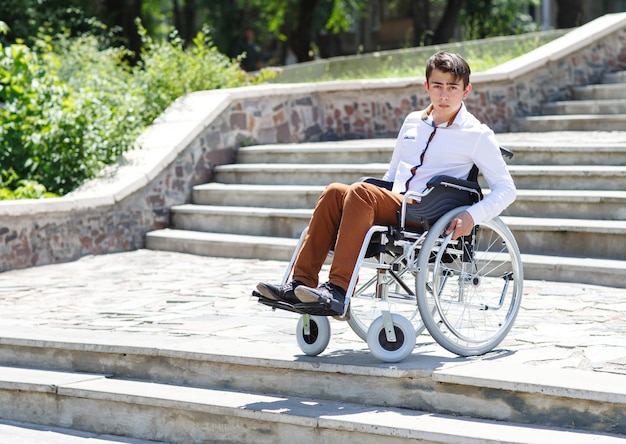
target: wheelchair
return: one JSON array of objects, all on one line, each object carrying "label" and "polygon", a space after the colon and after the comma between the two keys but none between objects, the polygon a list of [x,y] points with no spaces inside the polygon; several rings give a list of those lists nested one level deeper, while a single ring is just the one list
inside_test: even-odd
[{"label": "wheelchair", "polygon": [[[518,313],[523,293],[523,269],[519,249],[512,233],[499,217],[475,226],[470,235],[453,240],[451,234],[443,234],[452,219],[483,197],[477,178],[478,172],[475,166],[466,180],[443,176],[433,177],[424,193],[406,192],[396,226],[372,226],[365,237],[347,290],[344,307],[331,307],[324,303],[290,304],[265,298],[257,292],[252,292],[262,304],[300,314],[296,332],[298,345],[305,355],[315,356],[323,352],[330,341],[331,331],[329,318],[334,317],[348,322],[351,329],[367,343],[372,356],[384,362],[399,362],[407,358],[414,350],[418,336],[426,330],[439,345],[454,354],[465,357],[485,354],[500,344],[512,327]],[[282,280],[283,284],[289,282],[294,262],[307,230],[302,234]],[[379,186],[388,186],[379,179],[365,178],[364,180]],[[512,158],[511,152],[501,147],[502,154]]]}]

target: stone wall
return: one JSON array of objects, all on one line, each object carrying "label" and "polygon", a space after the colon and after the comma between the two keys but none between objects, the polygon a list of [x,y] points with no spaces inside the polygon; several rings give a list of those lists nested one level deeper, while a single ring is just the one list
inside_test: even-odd
[{"label": "stone wall", "polygon": [[[188,202],[193,185],[211,180],[214,166],[235,161],[237,147],[251,144],[290,143],[309,141],[394,137],[407,113],[428,105],[421,78],[262,86],[193,93],[180,98],[138,139],[136,149],[124,155],[118,164],[106,170],[100,178],[61,198],[38,201],[0,201],[0,271],[73,260],[85,255],[110,253],[142,248],[146,232],[168,226],[170,206]],[[472,75],[473,91],[466,102],[469,109],[497,132],[509,132],[516,116],[538,114],[543,102],[570,98],[572,86],[598,82],[606,72],[626,69],[626,14],[616,14],[600,18],[522,57],[489,71]]]}]

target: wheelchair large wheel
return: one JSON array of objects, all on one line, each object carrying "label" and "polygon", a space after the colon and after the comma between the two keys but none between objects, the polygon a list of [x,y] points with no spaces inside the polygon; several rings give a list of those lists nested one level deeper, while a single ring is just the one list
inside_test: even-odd
[{"label": "wheelchair large wheel", "polygon": [[518,246],[509,228],[497,217],[474,228],[474,235],[456,240],[442,234],[450,221],[467,207],[449,211],[434,224],[423,243],[417,262],[416,290],[419,308],[424,324],[433,338],[447,350],[461,356],[481,355],[492,350],[504,339],[512,327],[520,306],[523,290],[523,270]]},{"label": "wheelchair large wheel", "polygon": [[[324,316],[303,315],[300,318],[297,325],[296,333],[298,346],[307,356],[316,356],[323,352],[329,344],[330,338],[330,323],[328,318]],[[309,327],[307,332],[305,328],[305,316],[308,316],[309,320]]]},{"label": "wheelchair large wheel", "polygon": [[[397,263],[398,270],[388,277],[387,288],[387,301],[391,312],[402,316],[410,321],[417,337],[423,332],[425,328],[420,316],[415,293],[415,275],[406,266],[406,261],[393,255],[385,254],[385,263]],[[348,322],[351,328],[362,340],[367,341],[368,332],[373,322],[381,315],[380,298],[377,290],[376,271],[370,268],[362,267],[359,274],[359,284],[351,298]]]},{"label": "wheelchair large wheel", "polygon": [[409,356],[415,347],[416,339],[414,328],[412,323],[408,319],[394,313],[391,317],[396,341],[392,342],[388,340],[384,324],[384,320],[382,316],[378,317],[371,325],[367,337],[367,341],[370,351],[374,357],[384,362],[400,362]]}]

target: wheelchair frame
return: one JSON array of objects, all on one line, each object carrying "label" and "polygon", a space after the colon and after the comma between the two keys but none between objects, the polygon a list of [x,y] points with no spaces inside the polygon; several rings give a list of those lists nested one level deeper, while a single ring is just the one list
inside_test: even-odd
[{"label": "wheelchair frame", "polygon": [[[324,351],[330,340],[329,316],[345,320],[360,338],[366,341],[372,354],[383,362],[399,362],[411,354],[415,346],[417,337],[425,328],[444,349],[461,356],[479,355],[491,351],[506,337],[516,318],[523,292],[523,270],[519,248],[511,232],[499,217],[474,227],[471,235],[455,240],[443,233],[451,220],[469,206],[462,206],[449,210],[421,232],[411,229],[407,214],[413,199],[423,200],[437,187],[447,187],[455,192],[474,193],[479,201],[482,195],[479,185],[467,186],[468,181],[443,176],[424,193],[408,192],[404,196],[397,226],[372,226],[366,234],[348,287],[343,312],[338,316],[322,303],[293,305],[264,298],[258,294],[260,302],[273,308],[285,309],[302,315],[297,326],[298,345],[305,354],[314,356]],[[373,286],[367,297],[377,308],[379,314],[373,320],[359,311],[356,303],[367,299],[363,296]],[[303,231],[283,277],[282,285],[290,280],[294,264],[308,227]],[[375,235],[381,235],[375,261],[366,257]],[[363,269],[373,268],[374,272],[360,287],[358,281]],[[414,278],[414,293],[402,278],[407,273]],[[409,316],[393,312],[395,307],[409,310]],[[391,299],[389,290],[393,283],[398,290]]]}]

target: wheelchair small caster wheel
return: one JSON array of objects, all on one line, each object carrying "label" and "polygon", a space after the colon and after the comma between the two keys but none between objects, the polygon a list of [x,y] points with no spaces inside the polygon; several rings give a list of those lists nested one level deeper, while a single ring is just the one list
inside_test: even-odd
[{"label": "wheelchair small caster wheel", "polygon": [[[296,333],[298,346],[307,356],[317,356],[325,350],[330,340],[330,323],[327,317],[323,316],[303,315],[298,321]],[[308,331],[306,331],[306,317],[308,317]]]},{"label": "wheelchair small caster wheel", "polygon": [[391,314],[392,322],[396,339],[395,343],[388,340],[383,317],[381,316],[374,320],[368,330],[367,339],[367,343],[371,353],[376,358],[384,362],[392,363],[401,361],[408,357],[412,352],[416,343],[416,334],[413,324],[406,318],[397,314]]}]

